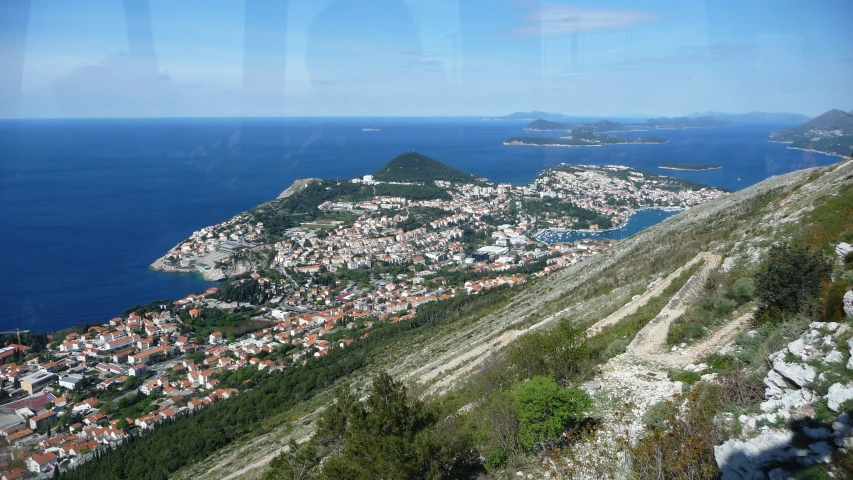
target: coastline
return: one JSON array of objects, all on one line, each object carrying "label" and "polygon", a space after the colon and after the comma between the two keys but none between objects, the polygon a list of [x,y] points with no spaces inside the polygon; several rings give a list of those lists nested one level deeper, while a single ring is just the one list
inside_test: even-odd
[{"label": "coastline", "polygon": [[206,281],[213,282],[219,282],[225,280],[228,276],[220,269],[214,269],[200,270],[194,266],[184,267],[169,265],[165,259],[167,254],[150,263],[149,269],[156,272],[167,273],[198,274]]},{"label": "coastline", "polygon": [[503,142],[503,145],[508,146],[522,146],[545,147],[599,147],[613,145],[662,145],[670,142],[631,142],[609,143],[605,143],[590,145],[578,145],[556,144],[540,144],[517,142]]},{"label": "coastline", "polygon": [[[808,152],[817,153],[829,156],[844,158],[849,158],[845,155],[836,153],[826,152],[818,150],[798,147],[788,146],[787,149],[792,150],[799,150]],[[780,143],[794,143],[792,142],[777,142]]]},{"label": "coastline", "polygon": [[685,171],[700,172],[705,171],[718,170],[724,168],[721,166],[697,169],[689,168],[668,167],[666,166],[658,166],[659,169],[672,170],[681,171]]},{"label": "coastline", "polygon": [[644,207],[631,210],[627,216],[625,221],[617,226],[606,229],[576,229],[556,227],[544,228],[535,233],[532,237],[533,238],[538,240],[540,235],[547,231],[559,233],[584,233],[595,234],[613,231],[623,228],[629,224],[632,216],[638,212],[650,210],[673,211],[684,211],[688,209],[685,207]]}]

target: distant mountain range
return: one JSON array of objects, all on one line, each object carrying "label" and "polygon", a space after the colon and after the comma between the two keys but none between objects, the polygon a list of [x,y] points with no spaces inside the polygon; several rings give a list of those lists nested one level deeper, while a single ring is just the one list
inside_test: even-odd
[{"label": "distant mountain range", "polygon": [[700,117],[712,117],[730,122],[735,124],[740,123],[775,124],[794,124],[806,122],[811,118],[805,115],[794,113],[753,112],[738,114],[732,114],[720,112],[708,111],[709,112],[695,113],[687,116],[691,118]]},{"label": "distant mountain range", "polygon": [[770,137],[772,141],[786,142],[791,144],[789,148],[812,150],[833,155],[842,156],[852,155],[853,149],[853,110],[849,113],[837,109],[833,109],[822,114],[796,127],[781,131],[772,133]]},{"label": "distant mountain range", "polygon": [[604,132],[621,131],[626,129],[626,125],[621,123],[604,120],[593,124],[583,123],[570,124],[555,122],[543,119],[537,119],[526,126],[524,130],[541,131],[568,131],[579,128],[597,132]]},{"label": "distant mountain range", "polygon": [[[806,122],[811,118],[803,114],[791,113],[757,112],[739,113],[735,114],[731,113],[709,111],[695,113],[682,117],[669,118],[665,117],[649,119],[642,123],[659,128],[688,128],[700,126],[720,126],[732,124],[794,124]],[[544,120],[561,123],[571,122],[572,117],[576,122],[579,117],[573,117],[564,114],[539,111],[517,112],[505,116],[487,117],[488,120]]]}]

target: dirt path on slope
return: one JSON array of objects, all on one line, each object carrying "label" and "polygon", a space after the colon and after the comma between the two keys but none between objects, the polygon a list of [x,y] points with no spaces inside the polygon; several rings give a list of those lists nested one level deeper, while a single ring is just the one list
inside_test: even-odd
[{"label": "dirt path on slope", "polygon": [[716,352],[724,345],[732,341],[737,334],[749,325],[754,312],[751,310],[726,324],[717,330],[709,337],[687,348],[674,352],[665,352],[666,329],[664,330],[662,338],[658,337],[644,339],[633,349],[629,349],[630,353],[640,359],[649,361],[669,367],[682,367],[688,364],[695,363]]},{"label": "dirt path on slope", "polygon": [[[463,376],[471,372],[487,358],[486,354],[511,343],[520,336],[536,330],[554,321],[572,307],[568,307],[547,317],[541,321],[525,329],[519,330],[509,330],[496,338],[477,346],[420,376],[420,383],[425,384],[452,370],[459,369],[446,376],[427,390],[427,394],[444,391],[452,384]],[[661,293],[685,270],[690,268],[700,261],[706,261],[705,265],[700,272],[708,272],[719,265],[721,258],[717,255],[706,252],[701,252],[685,264],[674,271],[656,286],[625,305],[604,319],[598,322],[588,329],[587,334],[593,335],[601,331],[605,327],[616,323],[635,312],[653,298]]]},{"label": "dirt path on slope", "polygon": [[638,309],[647,304],[650,299],[660,294],[685,270],[690,268],[698,262],[704,260],[706,264],[713,263],[719,266],[720,256],[706,252],[701,252],[683,266],[677,269],[652,289],[643,294],[637,299],[627,304],[612,314],[596,323],[588,329],[588,335],[593,335],[598,333],[605,327],[617,323],[626,317],[636,312]]}]

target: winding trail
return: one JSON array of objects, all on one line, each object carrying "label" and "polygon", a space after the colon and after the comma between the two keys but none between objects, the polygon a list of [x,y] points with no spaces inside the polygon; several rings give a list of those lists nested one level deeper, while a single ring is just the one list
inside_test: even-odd
[{"label": "winding trail", "polygon": [[[422,385],[426,384],[440,377],[444,376],[427,390],[427,394],[444,392],[455,382],[472,371],[485,361],[489,354],[511,343],[521,336],[534,331],[555,321],[573,307],[569,307],[546,317],[541,321],[525,329],[507,331],[495,338],[472,348],[463,354],[455,357],[447,363],[433,364],[428,370],[424,368],[414,372]],[[603,328],[616,323],[632,314],[666,289],[684,271],[701,261],[705,262],[702,268],[696,272],[687,285],[696,285],[700,288],[708,274],[719,266],[721,259],[719,255],[702,252],[674,271],[658,284],[589,328],[587,333],[590,337],[600,332]],[[663,327],[663,342],[670,322],[684,312],[673,310],[667,323]],[[673,299],[683,297],[680,290]]]}]

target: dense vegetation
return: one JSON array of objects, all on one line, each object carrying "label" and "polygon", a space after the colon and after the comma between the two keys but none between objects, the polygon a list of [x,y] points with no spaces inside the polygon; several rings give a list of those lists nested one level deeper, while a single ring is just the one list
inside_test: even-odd
[{"label": "dense vegetation", "polygon": [[[459,419],[455,416],[443,416],[435,406],[410,397],[405,387],[384,372],[374,379],[366,400],[362,403],[355,393],[345,388],[339,389],[334,403],[327,408],[319,418],[316,435],[305,445],[290,444],[289,451],[280,455],[272,462],[264,479],[271,480],[302,478],[346,479],[405,478],[467,478],[481,469],[468,435],[459,431]],[[320,457],[326,458],[320,466]],[[298,469],[295,476],[294,465]]]},{"label": "dense vegetation", "polygon": [[614,226],[610,217],[591,210],[586,209],[569,202],[556,198],[545,197],[540,199],[523,199],[522,206],[526,214],[537,216],[545,219],[552,218],[558,219],[565,217],[571,217],[578,218],[573,227],[582,229],[589,228],[590,225],[597,224],[600,229],[608,229]]},{"label": "dense vegetation", "polygon": [[472,183],[477,179],[474,175],[455,169],[424,155],[414,152],[406,152],[396,157],[374,174],[376,180],[392,182],[416,182],[431,183],[435,180],[443,180],[457,183]]},{"label": "dense vegetation", "polygon": [[310,183],[302,190],[290,196],[265,203],[249,211],[256,220],[264,223],[264,233],[271,241],[280,238],[286,230],[301,225],[299,224],[323,220],[332,220],[351,221],[354,217],[346,212],[324,212],[318,209],[318,205],[328,201],[351,201],[355,202],[369,200],[377,196],[393,196],[416,200],[447,199],[451,198],[447,192],[431,183],[420,185],[379,184],[370,186],[346,182],[322,181]]},{"label": "dense vegetation", "polygon": [[755,277],[756,291],[760,304],[760,308],[757,318],[763,321],[777,321],[784,315],[800,312],[811,302],[819,298],[823,285],[828,282],[831,266],[820,252],[803,245],[785,243],[773,245],[764,264]]}]

